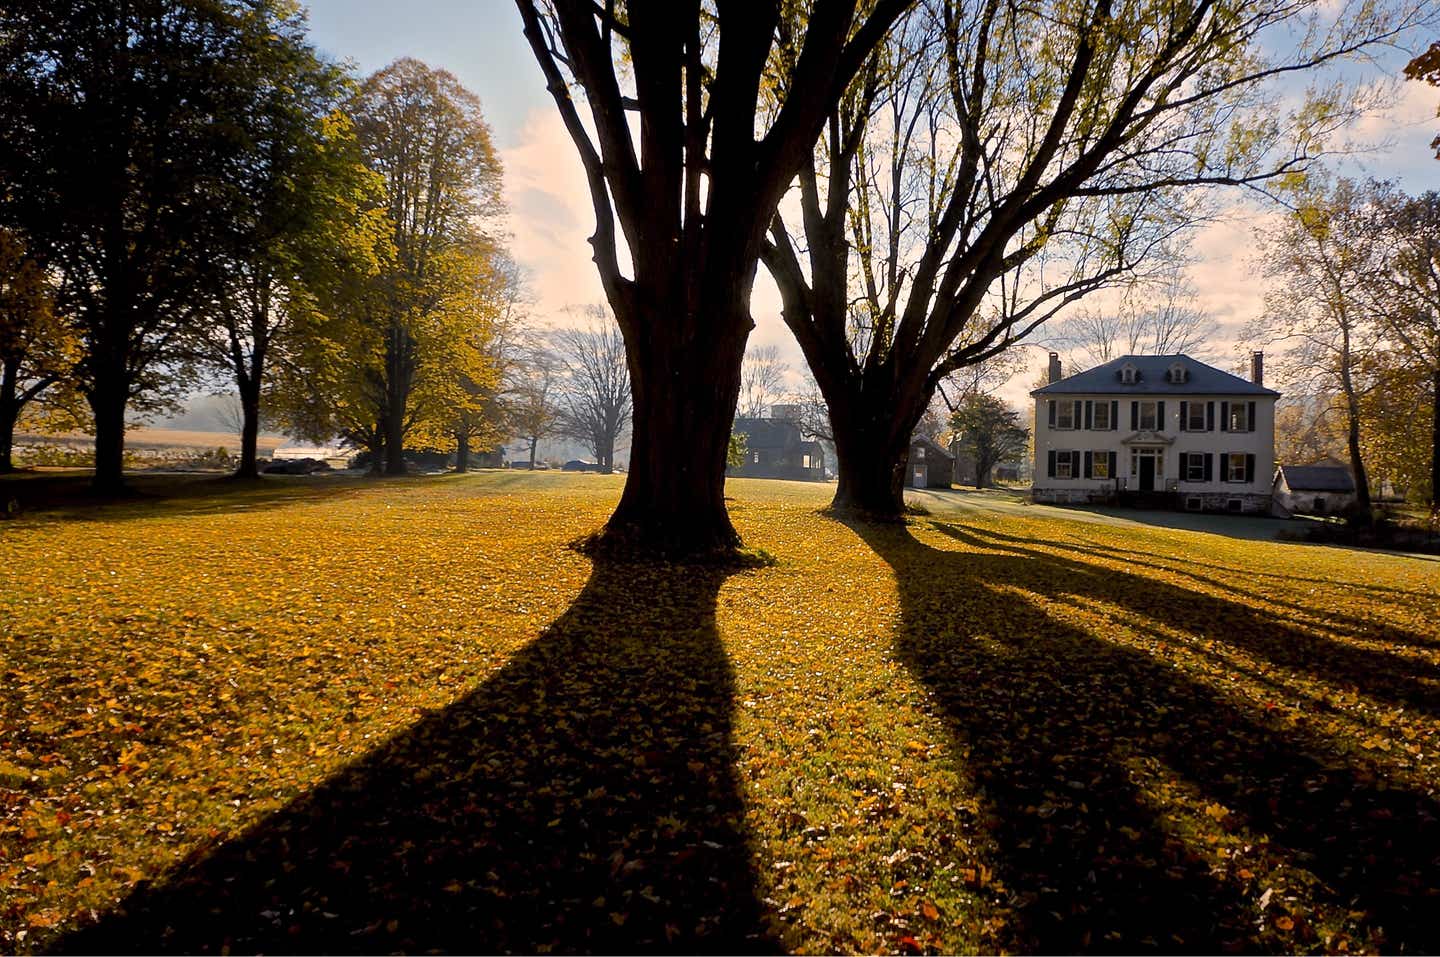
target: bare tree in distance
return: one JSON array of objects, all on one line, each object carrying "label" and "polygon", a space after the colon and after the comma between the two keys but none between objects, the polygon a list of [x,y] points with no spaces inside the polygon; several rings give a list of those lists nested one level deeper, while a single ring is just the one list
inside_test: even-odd
[{"label": "bare tree in distance", "polygon": [[537,448],[540,440],[557,432],[564,412],[561,403],[562,365],[555,353],[537,336],[527,336],[517,350],[517,361],[510,367],[510,376],[506,389],[507,421],[511,432],[526,443],[528,450],[528,469],[535,469]]},{"label": "bare tree in distance", "polygon": [[563,367],[560,403],[562,412],[559,425],[560,434],[588,444],[601,471],[607,474],[613,472],[616,446],[631,419],[630,379],[624,340],[613,317],[604,305],[596,304],[571,312],[571,327],[557,330],[552,337],[555,353]]},{"label": "bare tree in distance", "polygon": [[786,393],[786,384],[790,366],[781,357],[779,348],[773,344],[747,349],[741,368],[741,388],[736,412],[739,417],[762,418],[771,406],[783,399]]},{"label": "bare tree in distance", "polygon": [[[603,536],[677,556],[735,549],[740,542],[724,506],[726,456],[740,387],[742,358],[751,328],[750,299],[765,229],[799,168],[805,165],[829,112],[909,0],[808,0],[803,23],[790,20],[793,5],[777,3],[712,3],[701,0],[516,0],[528,41],[584,168],[595,214],[594,261],[629,350],[634,406],[630,460],[624,492]],[[788,61],[783,83],[770,73],[778,58]],[[622,269],[622,240],[631,268]]]},{"label": "bare tree in distance", "polygon": [[1125,355],[1167,355],[1184,354],[1203,359],[1213,355],[1212,345],[1219,336],[1219,324],[1198,306],[1195,287],[1177,265],[1156,281],[1136,283],[1115,308],[1087,308],[1060,322],[1050,343],[1053,347],[1067,351],[1067,365],[1087,368],[1102,364]]}]

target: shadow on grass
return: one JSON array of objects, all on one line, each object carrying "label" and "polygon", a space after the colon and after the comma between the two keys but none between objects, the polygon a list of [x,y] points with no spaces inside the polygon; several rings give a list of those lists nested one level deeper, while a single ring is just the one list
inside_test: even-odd
[{"label": "shadow on grass", "polygon": [[157,517],[171,517],[256,511],[351,494],[384,483],[412,483],[428,480],[417,476],[389,479],[352,476],[264,476],[249,481],[214,474],[127,474],[128,492],[115,498],[95,495],[89,473],[34,472],[0,477],[0,500],[18,502],[21,521],[44,522],[80,520],[114,522]]},{"label": "shadow on grass", "polygon": [[431,715],[238,838],[177,870],[158,886],[138,889],[100,923],[59,942],[62,952],[325,952],[750,951],[775,949],[762,933],[731,740],[732,674],[715,626],[715,600],[726,573],[723,569],[598,562],[582,594],[550,628],[468,696]]},{"label": "shadow on grass", "polygon": [[[1096,617],[1097,633],[1065,622],[1040,603],[1092,599],[1129,608],[1137,619],[1193,632],[1221,612],[1217,599],[938,522],[933,527],[985,552],[962,552],[930,547],[899,526],[852,526],[895,571],[904,615],[896,641],[900,659],[932,692],[956,739],[955,748],[980,789],[998,846],[995,873],[1014,912],[1008,947],[1042,951],[1284,951],[1333,947],[1336,929],[1311,922],[1317,904],[1346,932],[1386,951],[1435,952],[1440,946],[1433,875],[1440,862],[1440,806],[1430,794],[1408,789],[1355,765],[1326,734],[1305,727],[1285,728],[1153,654],[1104,638],[1104,619]],[[1279,622],[1237,605],[1213,640],[1244,642],[1240,629],[1284,631]],[[1225,851],[1208,854],[1216,830],[1235,837]],[[1271,883],[1277,888],[1263,911],[1257,900]]]}]

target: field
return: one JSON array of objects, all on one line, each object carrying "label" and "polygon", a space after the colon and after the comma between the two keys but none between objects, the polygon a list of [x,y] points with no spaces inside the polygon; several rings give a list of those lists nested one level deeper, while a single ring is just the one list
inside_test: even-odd
[{"label": "field", "polygon": [[30,512],[0,527],[0,951],[593,951],[1440,951],[1440,562],[1149,526],[953,493],[921,496],[930,513],[901,526],[850,525],[821,514],[828,486],[732,481],[736,526],[775,564],[733,569],[590,560],[567,545],[602,522],[619,493],[619,477],[501,472],[450,478],[277,480],[237,492],[221,481],[151,482],[145,502]]}]

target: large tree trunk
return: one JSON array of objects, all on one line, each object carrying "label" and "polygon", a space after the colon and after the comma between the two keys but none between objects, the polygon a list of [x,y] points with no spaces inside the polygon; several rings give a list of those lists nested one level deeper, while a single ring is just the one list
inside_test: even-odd
[{"label": "large tree trunk", "polygon": [[130,391],[122,377],[108,370],[98,374],[88,398],[94,417],[95,439],[95,465],[93,488],[98,493],[106,496],[122,494],[126,489],[123,473],[125,434],[125,415]]},{"label": "large tree trunk", "polygon": [[630,460],[621,501],[606,526],[606,537],[673,555],[700,555],[732,551],[741,544],[724,505],[726,456],[740,387],[741,363],[750,326],[748,319],[748,282],[728,296],[696,296],[712,309],[702,316],[677,306],[673,314],[689,320],[654,324],[638,337],[627,336],[633,400]]},{"label": "large tree trunk", "polygon": [[404,423],[405,413],[403,404],[397,406],[393,401],[386,413],[384,426],[385,462],[384,470],[386,475],[405,475],[407,470],[404,455]]},{"label": "large tree trunk", "polygon": [[0,369],[0,474],[14,471],[13,450],[15,428],[21,406],[18,393],[18,362],[4,362]]},{"label": "large tree trunk", "polygon": [[234,476],[238,479],[255,479],[259,477],[258,462],[258,440],[260,409],[260,391],[258,378],[239,384],[239,395],[241,406],[242,420],[240,460]]},{"label": "large tree trunk", "polygon": [[469,470],[470,452],[470,444],[469,435],[463,431],[456,434],[457,443],[455,472],[460,473],[465,473]]},{"label": "large tree trunk", "polygon": [[529,470],[534,470],[536,462],[536,454],[538,443],[538,436],[532,436],[530,439],[528,452],[529,456],[528,465]]},{"label": "large tree trunk", "polygon": [[855,512],[870,520],[898,521],[904,514],[904,492],[911,435],[928,401],[928,396],[906,399],[894,394],[894,390],[875,388],[875,382],[867,392],[862,383],[851,382],[841,386],[852,390],[850,395],[827,395],[837,462],[838,485],[831,507],[839,511]]}]

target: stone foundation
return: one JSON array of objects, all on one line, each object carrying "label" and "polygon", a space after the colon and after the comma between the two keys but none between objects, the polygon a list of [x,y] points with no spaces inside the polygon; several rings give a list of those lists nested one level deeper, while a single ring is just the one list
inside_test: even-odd
[{"label": "stone foundation", "polygon": [[[1068,505],[1133,504],[1139,507],[1238,514],[1271,514],[1272,498],[1269,493],[1253,493],[1184,491],[1121,494],[1118,498],[1112,489],[1031,488],[1030,501],[1041,504]],[[1127,498],[1142,499],[1132,503]]]}]

